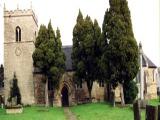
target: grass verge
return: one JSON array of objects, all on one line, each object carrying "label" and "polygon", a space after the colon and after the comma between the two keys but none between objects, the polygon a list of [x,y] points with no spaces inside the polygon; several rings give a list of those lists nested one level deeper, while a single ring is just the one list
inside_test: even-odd
[{"label": "grass verge", "polygon": [[25,107],[24,110],[25,111],[21,114],[7,114],[5,113],[5,109],[0,109],[0,120],[65,120],[65,118],[63,108],[51,107],[47,108],[43,107]]},{"label": "grass verge", "polygon": [[[77,118],[80,120],[134,120],[133,110],[131,106],[133,105],[131,105],[127,106],[122,108],[123,107],[117,107],[113,108],[109,103],[93,103],[89,104],[85,104],[77,106],[71,107],[71,111],[75,114],[76,114]],[[156,106],[160,104],[159,100],[157,99],[156,99],[149,101],[149,104],[152,105]],[[141,116],[142,120],[145,120],[145,110],[142,110],[141,112]]]}]

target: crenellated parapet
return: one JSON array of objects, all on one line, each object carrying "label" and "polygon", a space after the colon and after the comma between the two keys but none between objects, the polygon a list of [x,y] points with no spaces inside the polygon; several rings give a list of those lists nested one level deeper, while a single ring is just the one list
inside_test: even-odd
[{"label": "crenellated parapet", "polygon": [[26,9],[22,10],[20,9],[12,10],[8,10],[4,9],[4,17],[19,17],[28,16],[32,16],[37,26],[38,26],[38,21],[36,16],[33,10],[31,9]]}]

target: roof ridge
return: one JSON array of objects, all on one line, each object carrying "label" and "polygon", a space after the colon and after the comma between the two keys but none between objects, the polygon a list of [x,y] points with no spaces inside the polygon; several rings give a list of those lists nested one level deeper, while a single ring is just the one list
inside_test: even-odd
[{"label": "roof ridge", "polygon": [[[153,68],[157,68],[157,66],[148,58],[146,54],[142,53],[144,54],[142,55],[145,61],[147,65],[147,67]],[[144,64],[146,64],[144,63],[142,64],[145,66]]]},{"label": "roof ridge", "polygon": [[62,48],[72,48],[72,45],[63,45]]}]

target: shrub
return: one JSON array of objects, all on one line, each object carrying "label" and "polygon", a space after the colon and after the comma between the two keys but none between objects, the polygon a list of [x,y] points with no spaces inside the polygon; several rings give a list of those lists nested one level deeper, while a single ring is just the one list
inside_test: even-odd
[{"label": "shrub", "polygon": [[12,102],[12,98],[18,97],[17,98],[16,104],[17,102],[17,104],[21,104],[21,96],[20,91],[18,85],[18,81],[15,74],[14,75],[12,85],[10,89],[10,97],[8,98],[8,102]]},{"label": "shrub", "polygon": [[124,86],[124,96],[125,102],[126,104],[133,103],[133,102],[135,99],[138,93],[138,88],[135,81],[131,81],[129,82],[125,84],[124,84],[123,88]]}]

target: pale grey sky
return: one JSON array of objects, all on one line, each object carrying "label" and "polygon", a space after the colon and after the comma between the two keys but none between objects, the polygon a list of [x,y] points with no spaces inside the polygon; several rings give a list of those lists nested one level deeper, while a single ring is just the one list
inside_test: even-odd
[{"label": "pale grey sky", "polygon": [[[102,25],[104,14],[106,10],[109,6],[109,0],[1,0],[0,3],[0,26],[2,26],[0,30],[0,63],[3,63],[3,6],[5,1],[6,9],[11,10],[17,9],[17,4],[20,10],[21,9],[26,9],[30,8],[32,2],[32,7],[34,11],[38,18],[38,25],[43,24],[47,25],[50,19],[52,20],[52,24],[54,28],[59,27],[61,32],[62,40],[62,44],[65,45],[71,45],[72,43],[72,34],[73,28],[76,22],[76,18],[78,13],[79,8],[80,8],[84,16],[89,15],[90,15],[92,19],[97,19],[101,27]],[[159,36],[160,30],[160,23],[159,25],[160,17],[160,11],[159,6],[160,8],[160,4],[159,0],[128,0],[129,8],[130,8],[133,27],[135,37],[138,44],[140,40],[141,41],[143,46],[143,49],[146,55],[158,66],[160,66],[160,34]]]}]

